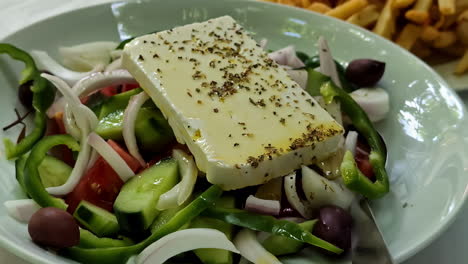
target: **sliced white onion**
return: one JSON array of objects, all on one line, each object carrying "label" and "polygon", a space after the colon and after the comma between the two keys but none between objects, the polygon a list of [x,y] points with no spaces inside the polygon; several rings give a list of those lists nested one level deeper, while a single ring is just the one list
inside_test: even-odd
[{"label": "sliced white onion", "polygon": [[240,252],[241,256],[253,263],[260,263],[279,264],[281,263],[276,257],[265,249],[260,243],[257,239],[255,233],[248,229],[243,229],[238,233],[234,239],[234,244]]},{"label": "sliced white onion", "polygon": [[[78,82],[74,85],[72,89],[74,94],[79,97],[83,97],[93,93],[105,87],[106,87],[123,83],[137,83],[127,70],[116,70],[111,72],[101,73],[94,73],[87,76],[83,78]],[[64,108],[64,125],[67,133],[72,135],[76,139],[80,137],[79,127],[77,125],[71,112],[69,105],[66,104]],[[91,129],[94,130],[98,123],[98,120],[96,116],[89,108],[85,107],[82,112],[89,121]]]},{"label": "sliced white onion", "polygon": [[123,121],[123,130],[122,132],[125,143],[130,154],[138,160],[143,167],[145,166],[145,162],[139,151],[136,139],[135,130],[135,124],[137,117],[139,111],[141,107],[150,97],[144,92],[142,92],[137,95],[133,96],[130,100],[127,107],[124,112]]},{"label": "sliced white onion", "polygon": [[355,131],[348,131],[348,133],[345,139],[345,150],[349,150],[353,155],[354,156],[355,154],[357,142],[358,137],[358,133]]},{"label": "sliced white onion", "polygon": [[194,161],[192,156],[189,155],[182,150],[174,149],[172,155],[177,161],[181,177],[181,181],[170,190],[160,196],[157,206],[157,210],[163,210],[176,207],[181,205],[189,198],[192,193],[197,179],[198,171],[197,167]]},{"label": "sliced white onion", "polygon": [[266,38],[262,38],[259,42],[259,46],[263,49],[265,49],[268,43],[268,40]]},{"label": "sliced white onion", "polygon": [[327,42],[324,37],[320,37],[318,41],[319,54],[320,62],[320,72],[325,75],[330,77],[333,82],[339,87],[341,87],[341,83],[338,74],[335,63],[330,50]]},{"label": "sliced white onion", "polygon": [[114,50],[110,52],[110,53],[112,60],[115,60],[121,57],[122,57],[123,51],[122,49],[117,49],[119,50]]},{"label": "sliced white onion", "polygon": [[89,145],[93,147],[109,164],[124,182],[125,182],[135,175],[135,174],[122,157],[100,136],[93,132],[88,135],[88,141]]},{"label": "sliced white onion", "polygon": [[294,46],[291,45],[281,49],[268,54],[269,58],[273,60],[279,64],[289,66],[293,68],[298,68],[303,67],[306,65],[297,57],[296,52]]},{"label": "sliced white onion", "polygon": [[307,71],[302,69],[302,70],[287,69],[286,71],[287,71],[289,75],[294,81],[298,83],[301,88],[306,89],[307,85],[308,75]]},{"label": "sliced white onion", "polygon": [[107,72],[113,71],[119,69],[123,69],[122,62],[122,58],[119,58],[113,61],[108,65],[106,67],[104,71]]},{"label": "sliced white onion", "polygon": [[54,101],[54,103],[50,106],[46,112],[47,116],[52,119],[53,118],[54,118],[57,113],[63,112],[66,104],[66,99],[65,101],[64,97],[59,97],[58,99]]},{"label": "sliced white onion", "polygon": [[109,86],[112,86],[124,83],[133,84],[137,84],[137,83],[131,74],[126,70],[119,69],[114,71],[94,73],[86,76],[73,86],[73,91],[80,97],[86,96],[96,91]]},{"label": "sliced white onion", "polygon": [[310,209],[318,209],[325,205],[333,205],[338,206],[345,209],[348,209],[355,197],[353,193],[339,182],[331,181],[324,177],[323,177],[313,170],[306,166],[302,166],[302,184],[303,190],[308,201],[308,205]]},{"label": "sliced white onion", "polygon": [[245,210],[252,212],[268,215],[279,215],[280,211],[280,202],[276,200],[270,200],[262,199],[258,198],[253,195],[249,195],[249,196],[246,201],[245,208]]},{"label": "sliced white onion", "polygon": [[292,222],[297,223],[301,223],[306,221],[306,219],[299,217],[283,217],[279,218],[279,220],[283,220]]},{"label": "sliced white onion", "polygon": [[56,76],[57,76],[66,81],[66,84],[73,85],[81,79],[94,72],[102,71],[104,68],[103,64],[98,65],[89,72],[77,72],[66,68],[50,57],[47,53],[43,51],[34,50],[30,53],[36,63],[39,70],[47,71],[51,73]]},{"label": "sliced white onion", "polygon": [[5,200],[4,205],[9,215],[16,220],[23,223],[28,223],[32,215],[41,208],[33,199],[21,199],[19,200],[14,200],[6,201]]},{"label": "sliced white onion", "polygon": [[65,103],[64,110],[63,119],[63,123],[67,134],[69,134],[73,137],[78,140],[81,136],[81,131],[77,124],[75,119],[70,108],[67,103]]},{"label": "sliced white onion", "polygon": [[225,234],[215,229],[203,228],[192,228],[174,232],[167,235],[156,241],[146,248],[137,256],[136,261],[137,264],[161,264],[163,263],[172,257],[184,252],[199,249],[210,248],[228,250],[238,254],[239,252],[231,241],[227,238]]},{"label": "sliced white onion", "polygon": [[100,156],[97,151],[93,149],[91,152],[89,160],[87,166],[87,170],[89,170],[95,163],[99,157]]},{"label": "sliced white onion", "polygon": [[295,210],[299,212],[304,218],[308,219],[312,217],[312,214],[308,208],[304,203],[308,203],[306,201],[302,201],[299,196],[297,192],[296,185],[296,174],[295,172],[291,174],[284,177],[284,188],[286,197],[288,201]]},{"label": "sliced white onion", "polygon": [[88,71],[94,68],[98,65],[106,65],[110,62],[111,58],[111,52],[117,47],[118,43],[114,42],[104,41],[100,41],[96,42],[91,42],[68,47],[60,47],[59,52],[63,59],[63,65],[72,70],[81,72]]},{"label": "sliced white onion", "polygon": [[47,74],[41,74],[42,77],[53,83],[62,94],[69,105],[72,113],[80,130],[81,139],[80,142],[80,151],[70,176],[67,180],[66,183],[60,186],[50,187],[46,189],[51,195],[65,195],[72,191],[79,181],[86,170],[90,154],[90,148],[87,141],[88,135],[90,131],[90,127],[89,118],[87,118],[87,114],[83,109],[88,108],[82,104],[79,99],[65,81],[55,76]]},{"label": "sliced white onion", "polygon": [[377,122],[384,119],[387,115],[390,109],[389,96],[386,90],[379,87],[373,88],[361,88],[350,93],[351,97],[361,106],[368,116],[372,122]]}]

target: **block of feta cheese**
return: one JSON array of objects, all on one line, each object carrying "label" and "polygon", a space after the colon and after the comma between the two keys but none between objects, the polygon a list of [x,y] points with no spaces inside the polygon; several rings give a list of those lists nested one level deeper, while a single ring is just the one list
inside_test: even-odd
[{"label": "block of feta cheese", "polygon": [[344,130],[316,101],[288,76],[287,72],[272,61],[243,28],[227,15],[200,23],[196,23],[136,38],[126,45],[123,54],[123,65],[135,78],[164,114],[173,130],[179,143],[186,144],[193,155],[199,169],[205,173],[209,182],[220,186],[226,190],[238,189],[243,187],[261,184],[273,178],[283,176],[304,165],[312,164],[333,154],[337,148]]}]

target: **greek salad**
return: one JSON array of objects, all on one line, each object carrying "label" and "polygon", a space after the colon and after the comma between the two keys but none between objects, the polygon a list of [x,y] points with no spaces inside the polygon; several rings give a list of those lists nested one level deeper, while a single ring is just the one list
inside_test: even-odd
[{"label": "greek salad", "polygon": [[[5,207],[14,219],[26,223],[32,241],[50,251],[83,263],[162,263],[188,260],[207,264],[254,263],[280,263],[281,256],[296,254],[305,248],[314,247],[324,254],[343,255],[350,251],[353,220],[349,210],[354,200],[363,197],[376,200],[389,192],[389,180],[385,169],[386,147],[373,124],[384,119],[389,110],[389,97],[385,90],[376,86],[385,72],[385,63],[371,59],[358,59],[343,63],[335,60],[324,37],[318,40],[316,55],[296,51],[293,45],[274,51],[268,49],[267,40],[255,42],[245,30],[230,17],[226,16],[138,37],[119,43],[101,41],[60,48],[61,63],[39,50],[25,51],[8,43],[0,43],[0,53],[24,63],[18,90],[19,105],[15,111],[17,119],[3,129],[22,126],[17,142],[4,138],[6,157],[15,163],[17,182],[27,198],[5,202]],[[32,118],[33,126],[26,126],[25,118]]]}]

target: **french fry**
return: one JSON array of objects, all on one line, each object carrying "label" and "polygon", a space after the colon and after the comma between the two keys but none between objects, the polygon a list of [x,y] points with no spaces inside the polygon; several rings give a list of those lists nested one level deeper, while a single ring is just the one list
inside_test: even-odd
[{"label": "french fry", "polygon": [[446,48],[450,46],[456,42],[457,38],[455,32],[449,31],[442,31],[444,32],[440,32],[439,36],[433,41],[432,46],[435,48]]},{"label": "french fry", "polygon": [[305,8],[311,5],[312,3],[312,1],[308,0],[301,0],[301,7]]},{"label": "french fry", "polygon": [[450,15],[455,14],[456,10],[455,0],[438,0],[438,4],[440,12],[443,15]]},{"label": "french fry", "polygon": [[344,4],[340,5],[325,13],[326,15],[341,19],[346,19],[348,18],[355,13],[367,6],[368,4],[367,0],[350,0],[350,1],[344,3]]},{"label": "french fry", "polygon": [[467,46],[468,46],[468,8],[467,10],[463,12],[458,16],[457,21],[456,31],[458,39],[460,40],[460,42]]},{"label": "french fry", "polygon": [[456,10],[463,10],[467,8],[468,8],[468,0],[456,0]]},{"label": "french fry", "polygon": [[421,34],[423,30],[422,26],[409,23],[403,28],[403,29],[398,37],[396,41],[396,45],[397,44],[404,48],[408,50],[410,50],[418,39]]},{"label": "french fry", "polygon": [[405,13],[405,17],[409,20],[415,22],[413,23],[423,24],[429,21],[429,10],[432,4],[432,0],[417,0],[413,8]]},{"label": "french fry", "polygon": [[278,0],[278,3],[291,6],[296,6],[294,1],[292,0]]},{"label": "french fry", "polygon": [[467,49],[464,54],[463,56],[458,63],[454,72],[455,74],[459,75],[463,74],[468,71],[468,49]]},{"label": "french fry", "polygon": [[430,47],[429,47],[420,41],[416,41],[413,46],[411,50],[411,52],[421,59],[425,59],[432,55],[433,53]]},{"label": "french fry", "polygon": [[425,42],[428,43],[430,43],[439,37],[440,33],[435,27],[431,26],[425,26],[422,32],[421,31],[420,39]]},{"label": "french fry", "polygon": [[415,4],[413,3],[417,0],[395,0],[393,4],[393,7],[396,8],[400,9],[409,7],[410,5]]},{"label": "french fry", "polygon": [[371,4],[366,7],[357,13],[356,13],[347,19],[347,22],[363,27],[367,27],[371,25],[377,21],[380,15],[380,14],[376,5]]},{"label": "french fry", "polygon": [[375,26],[373,30],[373,32],[384,37],[390,40],[395,32],[396,22],[396,18],[398,11],[398,10],[393,7],[393,1],[395,0],[388,0],[385,5]]},{"label": "french fry", "polygon": [[323,14],[333,9],[329,6],[323,3],[317,2],[315,2],[308,6],[307,9],[315,12]]}]

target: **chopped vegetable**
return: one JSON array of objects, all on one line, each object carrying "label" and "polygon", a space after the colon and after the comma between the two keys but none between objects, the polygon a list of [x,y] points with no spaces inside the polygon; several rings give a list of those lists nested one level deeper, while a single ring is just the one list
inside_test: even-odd
[{"label": "chopped vegetable", "polygon": [[151,244],[164,236],[176,231],[188,222],[197,216],[206,209],[213,206],[222,193],[222,190],[217,186],[211,186],[193,201],[184,208],[153,234],[141,242],[135,245],[126,247],[98,248],[86,248],[74,247],[65,249],[62,253],[77,261],[92,264],[124,264],[133,255],[138,253]]},{"label": "chopped vegetable", "polygon": [[385,63],[380,61],[369,59],[358,59],[350,62],[346,69],[345,75],[347,79],[360,87],[369,87],[375,85],[382,77],[385,71]]},{"label": "chopped vegetable", "polygon": [[88,139],[88,144],[92,146],[109,164],[124,182],[136,175],[133,171],[116,151],[99,136],[94,132],[89,134]]},{"label": "chopped vegetable", "polygon": [[341,248],[346,251],[350,249],[351,245],[351,233],[353,222],[351,215],[347,211],[342,208],[335,206],[323,206],[319,211],[318,220],[313,229],[313,233],[319,237]]},{"label": "chopped vegetable", "polygon": [[137,256],[137,263],[142,264],[146,263],[157,264],[161,264],[170,258],[180,253],[196,249],[208,248],[215,249],[222,249],[231,251],[239,254],[239,252],[231,241],[226,236],[224,233],[215,229],[203,228],[192,228],[173,232],[161,238],[147,247]]},{"label": "chopped vegetable", "polygon": [[339,254],[344,251],[302,229],[298,224],[288,221],[282,220],[278,220],[271,216],[266,216],[252,213],[237,209],[229,209],[212,207],[205,210],[202,215],[222,220],[229,223],[239,226],[258,231],[261,231],[271,233],[275,235],[283,236],[319,247],[337,254]]},{"label": "chopped vegetable", "polygon": [[248,211],[261,214],[270,215],[279,215],[280,211],[280,202],[277,200],[270,200],[262,199],[258,198],[253,195],[251,195],[247,198],[245,206],[245,210]]},{"label": "chopped vegetable", "polygon": [[343,162],[340,167],[343,179],[345,184],[348,188],[365,196],[371,199],[376,199],[381,197],[389,191],[389,182],[385,167],[385,149],[382,140],[364,111],[347,93],[330,82],[322,86],[321,92],[327,97],[336,98],[340,101],[343,111],[348,115],[356,129],[367,141],[371,148],[370,161],[376,176],[376,181],[372,182],[360,172],[355,163],[354,158],[351,152],[347,151],[344,157]]},{"label": "chopped vegetable", "polygon": [[123,120],[123,130],[122,132],[125,143],[131,155],[139,161],[142,166],[145,166],[145,162],[139,151],[135,134],[135,124],[137,117],[139,111],[141,107],[150,97],[144,92],[142,92],[137,95],[132,96],[124,113]]},{"label": "chopped vegetable", "polygon": [[114,42],[106,41],[97,41],[66,47],[59,47],[59,52],[63,59],[63,64],[70,69],[76,71],[82,72],[89,71],[95,68],[100,65],[105,65],[109,63],[111,59],[111,52],[115,49],[118,44]]},{"label": "chopped vegetable", "polygon": [[254,232],[248,229],[242,229],[237,235],[234,240],[234,243],[242,256],[253,263],[261,263],[278,264],[282,264],[274,255],[269,252],[258,242]]},{"label": "chopped vegetable", "polygon": [[8,159],[14,159],[28,152],[33,147],[35,143],[43,137],[46,129],[46,117],[45,113],[50,105],[52,104],[54,97],[54,90],[51,84],[45,79],[40,76],[40,73],[36,66],[32,57],[24,51],[12,45],[4,43],[0,43],[0,54],[4,53],[7,54],[14,59],[24,62],[25,66],[22,72],[21,76],[20,84],[24,84],[29,81],[32,81],[31,90],[33,94],[32,105],[36,112],[34,120],[34,127],[31,133],[25,137],[16,145],[10,139],[4,139],[6,155]]},{"label": "chopped vegetable", "polygon": [[328,180],[328,179],[320,175],[312,169],[306,166],[302,166],[302,187],[305,195],[308,202],[308,206],[312,209],[317,210],[326,205],[335,205],[343,208],[348,209],[354,199],[354,194],[349,190],[343,186],[340,182]]},{"label": "chopped vegetable", "polygon": [[55,195],[64,195],[70,193],[77,184],[86,170],[90,155],[91,149],[88,143],[88,135],[91,129],[93,129],[97,123],[97,118],[93,112],[89,108],[82,104],[77,95],[75,95],[71,88],[61,79],[48,74],[42,74],[42,76],[53,83],[60,91],[64,96],[69,104],[72,104],[71,109],[78,125],[80,130],[79,135],[73,135],[76,139],[80,138],[80,147],[81,149],[79,153],[74,167],[71,174],[66,183],[60,186],[46,188],[48,192]]},{"label": "chopped vegetable", "polygon": [[158,210],[162,210],[170,208],[174,208],[183,204],[191,195],[195,185],[197,178],[198,174],[198,170],[192,156],[187,154],[183,150],[174,149],[172,157],[176,159],[181,177],[180,182],[170,190],[160,196],[157,206]]},{"label": "chopped vegetable", "polygon": [[350,95],[354,100],[366,113],[369,118],[371,122],[377,122],[383,120],[387,115],[390,109],[390,102],[388,93],[383,89],[379,87],[374,88],[361,88],[350,93]]},{"label": "chopped vegetable", "polygon": [[[300,251],[304,247],[304,243],[282,236],[269,235],[261,244],[271,253],[276,256],[296,253]],[[311,220],[297,224],[302,227],[305,231],[312,232],[317,220]]]},{"label": "chopped vegetable", "polygon": [[32,215],[41,208],[34,200],[30,199],[21,199],[19,200],[14,200],[6,201],[5,200],[4,205],[7,210],[8,214],[19,222],[28,223]]},{"label": "chopped vegetable", "polygon": [[63,210],[52,207],[42,208],[32,215],[28,225],[28,231],[33,241],[39,245],[46,246],[58,249],[63,248],[71,247],[79,244],[80,236],[79,227],[74,218],[70,214]]},{"label": "chopped vegetable", "polygon": [[46,52],[37,50],[32,50],[31,54],[37,63],[39,69],[50,73],[61,78],[67,82],[67,84],[72,85],[76,84],[78,81],[94,72],[98,72],[103,70],[105,66],[104,64],[97,64],[94,68],[87,72],[80,72],[71,70],[63,66],[55,60],[49,56]]},{"label": "chopped vegetable", "polygon": [[40,141],[35,145],[27,159],[25,166],[24,184],[27,193],[42,207],[55,207],[61,209],[66,209],[67,206],[63,200],[52,196],[46,191],[40,179],[38,168],[45,157],[47,152],[53,147],[60,145],[65,145],[75,151],[80,151],[80,146],[70,135],[55,135],[46,137]]},{"label": "chopped vegetable", "polygon": [[295,172],[291,174],[284,177],[284,189],[286,197],[289,203],[301,216],[305,218],[309,218],[312,217],[312,212],[308,209],[310,209],[307,205],[306,207],[307,201],[302,201],[298,194],[296,184],[296,174]]}]

